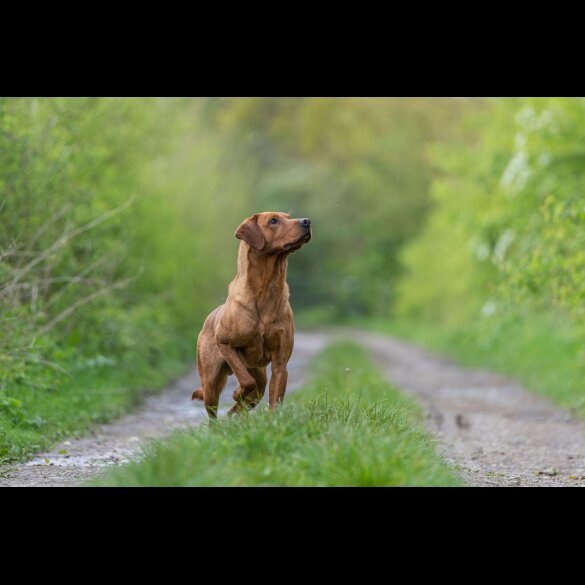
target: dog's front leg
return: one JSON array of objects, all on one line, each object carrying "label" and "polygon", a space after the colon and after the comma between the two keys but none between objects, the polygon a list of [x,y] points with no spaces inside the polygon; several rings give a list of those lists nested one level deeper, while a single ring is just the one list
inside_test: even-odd
[{"label": "dog's front leg", "polygon": [[248,371],[248,370],[241,360],[235,348],[225,343],[218,343],[219,350],[222,355],[232,370],[237,379],[242,392],[244,394],[251,392],[256,388],[256,381]]},{"label": "dog's front leg", "polygon": [[283,402],[287,384],[288,377],[287,364],[286,362],[272,362],[272,372],[269,389],[269,402],[270,410],[275,410],[276,406]]}]

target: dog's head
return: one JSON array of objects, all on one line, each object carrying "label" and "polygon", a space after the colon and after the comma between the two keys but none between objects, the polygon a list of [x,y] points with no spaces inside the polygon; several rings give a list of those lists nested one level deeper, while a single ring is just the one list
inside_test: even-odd
[{"label": "dog's head", "polygon": [[263,212],[254,215],[246,219],[238,228],[235,233],[235,237],[244,241],[252,248],[262,254],[277,254],[294,252],[311,239],[311,221],[307,218],[291,219],[289,214],[278,212]]}]

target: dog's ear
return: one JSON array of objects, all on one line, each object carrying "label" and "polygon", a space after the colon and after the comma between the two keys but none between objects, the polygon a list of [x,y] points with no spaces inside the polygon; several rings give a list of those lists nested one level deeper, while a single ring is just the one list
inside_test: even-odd
[{"label": "dog's ear", "polygon": [[238,228],[235,233],[235,237],[244,241],[256,250],[262,250],[265,246],[265,239],[257,222],[258,214],[256,214],[245,220]]}]

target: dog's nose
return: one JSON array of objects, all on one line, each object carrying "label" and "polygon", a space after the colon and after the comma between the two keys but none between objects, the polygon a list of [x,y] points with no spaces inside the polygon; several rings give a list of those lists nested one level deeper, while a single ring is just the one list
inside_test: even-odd
[{"label": "dog's nose", "polygon": [[309,218],[301,218],[303,219],[299,219],[299,222],[303,227],[308,229],[311,225],[311,222]]}]

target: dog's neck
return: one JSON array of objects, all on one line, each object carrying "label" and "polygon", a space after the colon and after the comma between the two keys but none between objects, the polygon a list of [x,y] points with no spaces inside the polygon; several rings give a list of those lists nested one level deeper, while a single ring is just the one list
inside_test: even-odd
[{"label": "dog's neck", "polygon": [[246,242],[242,241],[239,248],[237,270],[237,274],[232,282],[245,284],[243,288],[238,287],[238,290],[250,291],[259,312],[269,304],[278,303],[284,298],[288,300],[289,292],[286,277],[288,258],[288,253],[263,255],[251,248]]}]

